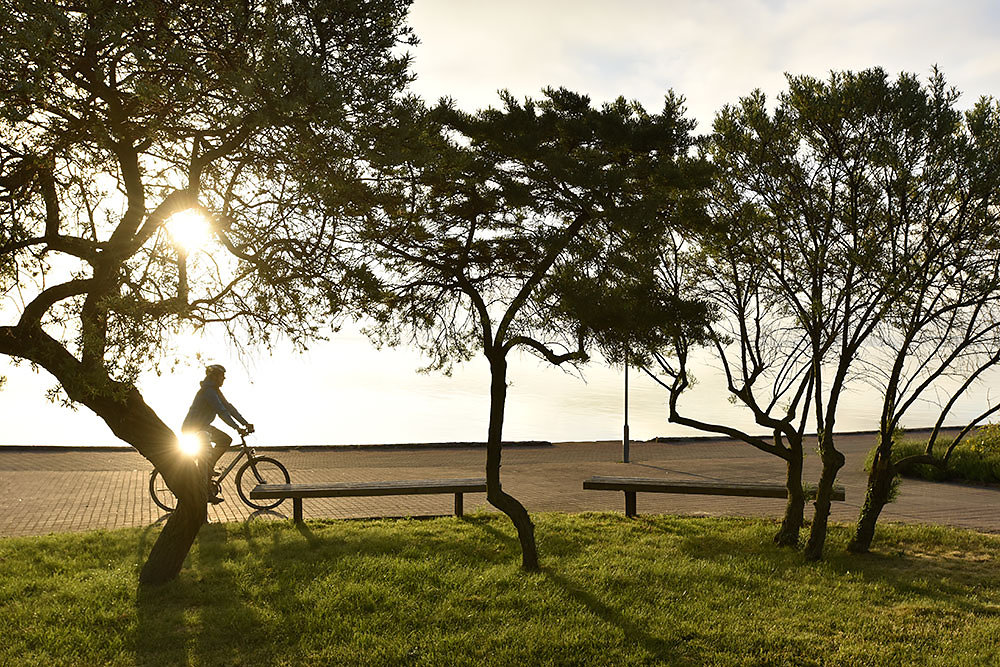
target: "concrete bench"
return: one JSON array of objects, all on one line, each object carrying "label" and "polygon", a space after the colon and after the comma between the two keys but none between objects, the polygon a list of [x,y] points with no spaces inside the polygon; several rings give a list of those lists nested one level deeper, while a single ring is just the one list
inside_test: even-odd
[{"label": "concrete bench", "polygon": [[486,478],[472,479],[438,479],[356,482],[313,483],[307,484],[259,484],[251,491],[250,498],[257,499],[291,498],[293,502],[293,518],[295,522],[302,522],[302,498],[320,498],[427,494],[455,494],[455,516],[463,516],[463,493],[486,492]]},{"label": "concrete bench", "polygon": [[[658,478],[646,478],[603,476],[594,476],[583,482],[583,489],[600,490],[623,491],[625,496],[625,514],[629,517],[636,517],[636,493],[641,492],[687,494],[698,494],[755,497],[787,498],[787,489],[783,483],[741,482],[737,483],[712,480],[669,480]],[[841,486],[834,486],[832,500],[845,501],[845,489]],[[815,498],[815,489],[805,489],[807,498]]]}]

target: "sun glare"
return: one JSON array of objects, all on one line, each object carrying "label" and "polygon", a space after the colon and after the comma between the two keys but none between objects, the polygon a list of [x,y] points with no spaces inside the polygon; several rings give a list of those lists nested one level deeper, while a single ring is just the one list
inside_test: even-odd
[{"label": "sun glare", "polygon": [[211,235],[211,227],[207,218],[200,212],[194,209],[185,209],[171,216],[166,222],[166,228],[174,243],[184,252],[191,252],[196,250],[207,243]]},{"label": "sun glare", "polygon": [[182,452],[187,455],[193,457],[197,455],[201,452],[203,445],[201,438],[197,434],[191,433],[182,433],[178,438],[178,444]]}]

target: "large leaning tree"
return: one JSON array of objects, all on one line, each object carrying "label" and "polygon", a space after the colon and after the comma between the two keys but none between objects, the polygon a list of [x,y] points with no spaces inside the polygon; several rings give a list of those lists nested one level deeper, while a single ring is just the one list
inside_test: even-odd
[{"label": "large leaning tree", "polygon": [[[0,291],[8,304],[0,315],[0,353],[45,368],[70,400],[95,412],[117,437],[133,446],[159,470],[180,501],[150,552],[139,579],[149,584],[175,577],[207,513],[204,478],[189,459],[179,456],[174,433],[145,401],[135,383],[140,371],[155,362],[169,333],[189,327],[222,326],[242,344],[253,344],[282,333],[298,340],[313,333],[310,314],[328,309],[329,285],[318,291],[319,260],[330,261],[324,230],[331,222],[311,204],[315,198],[302,174],[319,160],[336,167],[346,192],[356,170],[357,155],[408,80],[406,55],[400,55],[399,44],[409,41],[403,0],[342,1],[324,0],[101,1],[2,0],[0,8]],[[182,212],[196,212],[210,222],[211,246],[199,252],[185,247],[179,230],[168,231],[168,223]]]},{"label": "large leaning tree", "polygon": [[512,351],[523,350],[555,365],[584,362],[595,333],[581,309],[594,308],[590,300],[579,298],[608,276],[608,269],[621,245],[650,226],[682,225],[688,198],[707,182],[705,164],[689,157],[691,123],[683,118],[680,99],[668,95],[663,112],[653,114],[623,99],[595,108],[587,97],[563,89],[548,89],[541,100],[521,102],[504,93],[503,108],[465,114],[446,102],[428,110],[416,100],[397,126],[401,135],[386,148],[384,162],[372,184],[378,215],[361,216],[341,238],[358,249],[358,262],[368,268],[372,283],[372,332],[386,342],[410,341],[429,355],[432,367],[443,368],[481,353],[488,362],[491,374],[486,463],[487,500],[510,517],[519,535],[524,569],[539,569],[533,524],[525,507],[503,488],[501,477],[502,433],[508,386],[508,361]]}]

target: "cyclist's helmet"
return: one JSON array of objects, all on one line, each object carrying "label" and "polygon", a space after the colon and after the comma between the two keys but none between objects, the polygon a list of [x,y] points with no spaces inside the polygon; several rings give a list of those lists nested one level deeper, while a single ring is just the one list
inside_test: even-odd
[{"label": "cyclist's helmet", "polygon": [[206,376],[209,376],[219,374],[225,374],[226,370],[225,367],[219,364],[212,364],[205,367]]}]

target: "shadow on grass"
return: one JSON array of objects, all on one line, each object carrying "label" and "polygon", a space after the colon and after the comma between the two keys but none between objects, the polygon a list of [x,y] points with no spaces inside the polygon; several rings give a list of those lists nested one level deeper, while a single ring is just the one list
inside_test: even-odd
[{"label": "shadow on grass", "polygon": [[[677,647],[691,637],[683,636],[670,640],[649,634],[645,629],[628,618],[623,611],[604,602],[595,595],[566,576],[544,566],[541,575],[558,587],[562,592],[602,621],[621,630],[626,640],[647,652],[651,656],[659,660],[670,661],[677,656]],[[546,553],[551,552],[562,557],[571,556],[585,548],[585,543],[570,536],[544,535],[545,550],[540,549],[540,559],[544,562]],[[506,549],[520,555],[520,543],[513,534],[504,533],[493,525],[493,521],[488,517],[473,517],[467,520],[488,535],[494,540],[504,545]],[[594,514],[591,519],[600,519],[602,515]]]},{"label": "shadow on grass", "polygon": [[[519,553],[519,544],[515,537],[507,535],[490,525],[490,517],[468,516],[458,520],[446,515],[428,516],[312,520],[292,525],[305,542],[280,537],[288,534],[281,530],[270,530],[271,524],[278,528],[281,524],[269,522],[244,522],[238,530],[249,551],[277,567],[322,572],[341,559],[362,556],[403,558],[423,558],[429,549],[457,564],[472,564],[507,560]],[[400,521],[414,522],[415,528],[407,537],[401,537],[399,532],[382,530],[385,526]],[[475,531],[465,529],[477,526],[490,533],[492,540],[477,540]],[[438,531],[433,528],[433,521],[445,520]],[[492,546],[498,541],[506,547],[499,552]],[[426,523],[428,528],[422,530],[418,527]]]},{"label": "shadow on grass", "polygon": [[310,548],[317,548],[321,546],[322,542],[303,521],[295,523],[295,527],[298,531],[306,540]]},{"label": "shadow on grass", "polygon": [[838,544],[839,549],[827,555],[823,565],[839,577],[860,576],[870,583],[876,583],[890,587],[903,596],[917,596],[930,600],[948,599],[950,605],[976,615],[1000,615],[997,606],[971,600],[974,588],[995,588],[1000,582],[995,561],[974,563],[960,559],[950,561],[942,556],[925,558],[912,554],[900,553],[894,554],[875,551],[865,554],[849,554]]},{"label": "shadow on grass", "polygon": [[595,595],[565,576],[545,568],[544,576],[563,591],[568,596],[604,622],[620,629],[627,641],[647,652],[651,657],[672,664],[679,657],[677,649],[685,641],[691,639],[694,635],[685,635],[672,639],[668,639],[651,635],[642,627],[627,617],[623,611],[604,602]]},{"label": "shadow on grass", "polygon": [[259,509],[249,514],[244,523],[249,523],[266,518],[279,519],[290,519],[288,515],[278,512],[273,509]]},{"label": "shadow on grass", "polygon": [[[957,559],[951,562],[941,557],[921,557],[901,551],[895,554],[876,551],[865,554],[850,554],[845,549],[852,526],[831,526],[824,551],[824,558],[818,562],[806,562],[800,549],[794,550],[776,545],[769,541],[770,533],[729,536],[717,530],[686,535],[678,544],[678,550],[690,559],[722,564],[739,562],[740,575],[729,581],[729,585],[739,585],[739,578],[747,573],[765,577],[777,567],[786,570],[790,569],[827,571],[830,575],[841,578],[861,577],[869,584],[892,588],[900,597],[917,596],[928,601],[946,599],[957,608],[976,614],[997,614],[996,608],[969,600],[970,590],[977,586],[995,586],[1000,580],[992,561],[970,568],[970,563]],[[803,539],[808,535],[809,525],[803,528]]]},{"label": "shadow on grass", "polygon": [[237,580],[238,561],[231,558],[226,526],[221,524],[206,524],[200,531],[179,578],[163,586],[151,587],[139,586],[136,597],[137,623],[135,638],[136,665],[151,665],[205,663],[210,664],[249,664],[257,660],[253,646],[238,640],[239,633],[256,634],[261,626],[259,615],[244,604]]}]

